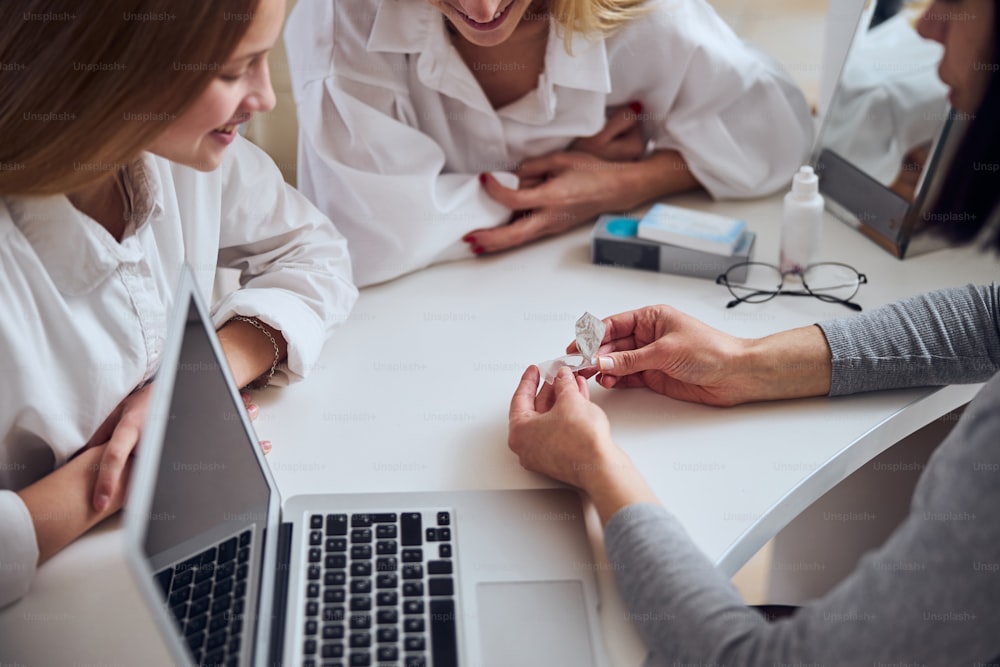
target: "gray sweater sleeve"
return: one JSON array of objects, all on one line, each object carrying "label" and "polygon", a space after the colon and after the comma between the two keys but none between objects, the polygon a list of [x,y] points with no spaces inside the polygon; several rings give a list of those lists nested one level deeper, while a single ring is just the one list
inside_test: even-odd
[{"label": "gray sweater sleeve", "polygon": [[747,608],[731,584],[694,545],[679,524],[665,509],[651,505],[633,505],[618,512],[608,523],[605,536],[608,554],[631,618],[650,649],[649,665],[703,664],[742,666],[787,664],[866,665],[880,664],[973,665],[1000,656],[1000,485],[1000,373],[985,386],[932,457],[916,489],[910,514],[881,548],[867,554],[849,576],[824,597],[806,604],[792,618],[767,624],[757,612]]},{"label": "gray sweater sleeve", "polygon": [[833,367],[830,396],[876,390],[907,387],[983,382],[1000,369],[1000,284],[988,286],[968,286],[930,292],[880,308],[856,317],[842,318],[819,323],[831,348]]}]

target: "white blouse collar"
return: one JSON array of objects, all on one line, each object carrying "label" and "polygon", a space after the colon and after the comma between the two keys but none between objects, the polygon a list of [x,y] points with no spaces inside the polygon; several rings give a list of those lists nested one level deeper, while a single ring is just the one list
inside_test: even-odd
[{"label": "white blouse collar", "polygon": [[129,190],[132,206],[132,218],[122,242],[118,242],[98,223],[74,207],[65,195],[38,197],[8,197],[7,202],[14,223],[29,242],[56,286],[62,293],[72,296],[85,294],[95,288],[122,264],[137,262],[143,255],[142,245],[134,239],[134,234],[147,225],[150,219],[163,211],[162,192],[156,170],[152,166],[150,156],[145,154],[126,168],[126,186]]}]

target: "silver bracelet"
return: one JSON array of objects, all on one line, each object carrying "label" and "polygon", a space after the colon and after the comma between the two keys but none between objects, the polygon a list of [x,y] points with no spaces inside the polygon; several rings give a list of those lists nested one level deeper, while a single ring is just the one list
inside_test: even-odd
[{"label": "silver bracelet", "polygon": [[268,339],[271,343],[274,349],[274,359],[269,371],[265,375],[263,374],[246,386],[252,389],[262,389],[268,386],[272,378],[280,360],[280,349],[274,337],[268,329],[264,327],[258,319],[239,315],[231,317],[230,321],[240,321],[245,322],[253,326],[262,332]]}]

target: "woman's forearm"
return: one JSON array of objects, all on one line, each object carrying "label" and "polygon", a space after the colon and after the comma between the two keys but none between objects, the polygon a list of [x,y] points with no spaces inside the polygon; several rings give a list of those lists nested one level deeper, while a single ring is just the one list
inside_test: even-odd
[{"label": "woman's forearm", "polygon": [[126,484],[121,484],[105,510],[99,512],[94,509],[91,500],[100,467],[104,446],[87,449],[58,469],[18,492],[21,499],[31,515],[38,545],[39,564],[45,561],[106,517],[117,511],[122,506]]},{"label": "woman's forearm", "polygon": [[610,163],[620,167],[620,210],[630,210],[669,195],[698,188],[702,186],[693,175],[686,160],[677,150],[658,150],[641,160],[634,162],[622,162]]},{"label": "woman's forearm", "polygon": [[813,325],[777,333],[762,338],[746,340],[744,352],[737,363],[744,388],[743,402],[783,399],[827,395],[830,391],[832,368],[830,348],[822,331],[818,326]]},{"label": "woman's forearm", "polygon": [[243,320],[231,320],[218,331],[219,341],[238,387],[243,388],[262,376],[267,375],[275,363],[276,353],[274,345],[278,345],[277,358],[279,362],[287,358],[287,343],[281,332],[261,322],[261,326],[273,337],[274,343],[262,330]]}]

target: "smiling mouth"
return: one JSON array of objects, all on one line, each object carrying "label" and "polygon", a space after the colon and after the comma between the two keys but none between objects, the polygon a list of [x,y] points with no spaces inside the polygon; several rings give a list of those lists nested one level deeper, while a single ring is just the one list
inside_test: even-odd
[{"label": "smiling mouth", "polygon": [[228,134],[232,134],[237,131],[238,127],[249,120],[249,116],[237,118],[225,125],[219,127],[213,130],[214,133]]},{"label": "smiling mouth", "polygon": [[511,1],[502,9],[496,12],[491,20],[484,22],[480,22],[472,18],[457,8],[454,9],[464,20],[470,26],[478,30],[489,30],[498,26],[505,20],[508,13],[515,2]]}]

